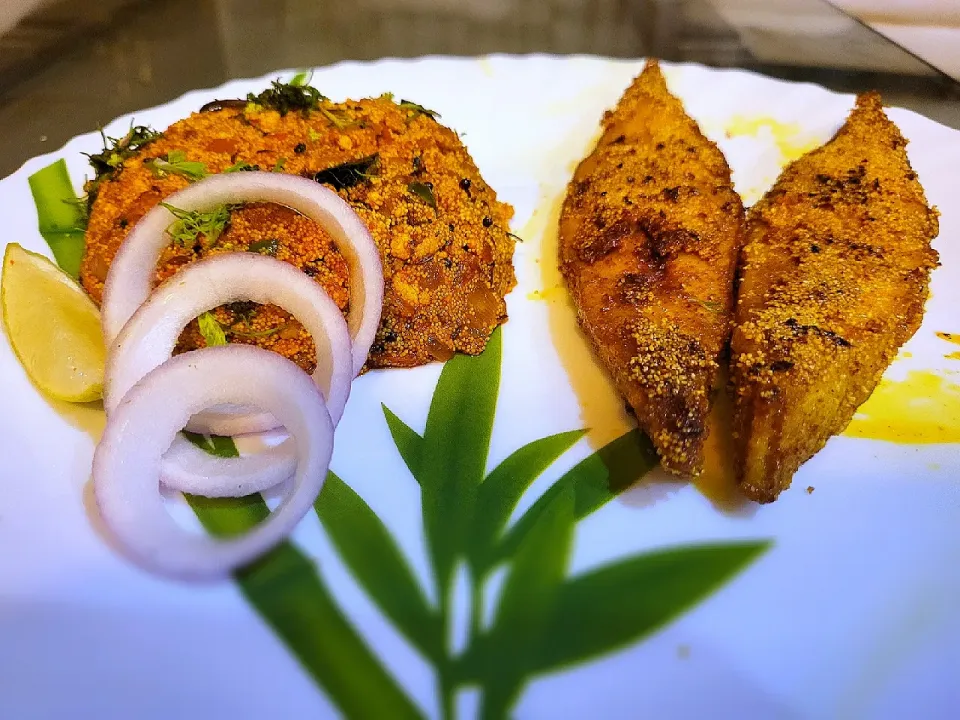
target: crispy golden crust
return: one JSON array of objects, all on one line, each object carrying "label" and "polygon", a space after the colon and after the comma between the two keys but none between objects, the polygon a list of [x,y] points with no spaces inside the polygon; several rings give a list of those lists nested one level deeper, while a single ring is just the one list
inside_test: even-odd
[{"label": "crispy golden crust", "polygon": [[736,393],[734,424],[739,478],[745,495],[761,502],[771,502],[789,485],[796,470],[848,424],[858,406],[868,398],[899,348],[920,326],[931,272],[939,260],[929,241],[938,234],[937,211],[930,209],[905,152],[906,140],[884,114],[878,94],[861,95],[853,112],[831,142],[788,165],[774,186],[749,214],[747,242],[742,252],[736,326],[732,339],[731,380]]},{"label": "crispy golden crust", "polygon": [[[283,157],[283,172],[313,176],[317,171],[379,153],[377,175],[339,192],[366,222],[382,253],[386,285],[383,319],[368,361],[369,367],[412,366],[451,356],[455,352],[480,353],[493,329],[507,318],[504,296],[515,284],[512,260],[514,241],[507,233],[512,208],[496,199],[456,134],[414,108],[399,106],[386,97],[339,104],[323,101],[320,111],[286,113],[247,106],[194,114],[168,128],[162,136],[125,162],[115,179],[102,184],[92,209],[81,275],[82,284],[98,303],[110,262],[129,229],[158,202],[188,183],[178,175],[157,178],[143,162],[179,149],[189,160],[203,162],[210,172],[220,172],[241,160],[270,170]],[[330,238],[314,223],[285,208],[237,210],[218,248],[242,249],[268,232],[257,223],[269,223],[269,235],[278,239],[278,256],[312,275],[345,307],[347,286],[346,267]],[[243,321],[251,316],[247,307],[242,314],[219,309],[216,317],[238,331],[228,339],[271,347],[310,370],[315,362],[312,341],[299,324],[277,308],[258,310],[251,325]],[[213,251],[200,248],[169,249],[158,268],[158,280]],[[409,188],[412,183],[431,184],[436,209]],[[180,350],[203,344],[194,324],[181,339]]]},{"label": "crispy golden crust", "polygon": [[560,221],[559,264],[578,309],[580,324],[656,447],[665,468],[677,474],[697,474],[701,468],[710,395],[718,367],[718,358],[729,338],[734,269],[743,234],[743,207],[732,187],[729,167],[717,146],[704,137],[679,100],[670,94],[656,62],[652,60],[603,120],[603,134],[595,150],[580,164],[569,186]]}]

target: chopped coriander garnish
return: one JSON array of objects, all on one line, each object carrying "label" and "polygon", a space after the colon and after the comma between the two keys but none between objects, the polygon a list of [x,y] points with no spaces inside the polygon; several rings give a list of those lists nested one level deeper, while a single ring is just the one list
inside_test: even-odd
[{"label": "chopped coriander garnish", "polygon": [[431,185],[419,182],[413,182],[408,185],[408,191],[416,195],[432,208],[436,209],[437,207],[436,199]]},{"label": "chopped coriander garnish", "polygon": [[312,78],[313,72],[304,70],[294,75],[289,84],[296,87],[308,86]]},{"label": "chopped coriander garnish", "polygon": [[393,102],[394,100],[394,94],[391,92],[383,92],[379,97],[388,101]]},{"label": "chopped coriander garnish", "polygon": [[311,141],[315,142],[321,139],[322,135],[311,128],[308,128],[308,136]]},{"label": "chopped coriander garnish", "polygon": [[252,93],[248,94],[247,99],[248,103],[278,111],[282,116],[293,110],[299,110],[305,113],[318,108],[321,101],[327,99],[320,92],[311,86],[303,84],[285,83],[278,80],[271,83],[271,87],[256,95]]},{"label": "chopped coriander garnish", "polygon": [[111,174],[122,165],[123,161],[130,157],[147,144],[160,137],[160,133],[147,126],[131,126],[130,130],[121,138],[108,137],[101,131],[104,147],[102,151],[92,155],[86,154],[99,180],[103,175]]},{"label": "chopped coriander garnish", "polygon": [[271,172],[281,172],[283,169],[286,161],[286,157],[279,157],[276,162]]},{"label": "chopped coriander garnish", "polygon": [[376,174],[379,158],[378,154],[375,154],[319,171],[315,174],[314,179],[319,183],[331,185],[334,189],[339,190],[354,186]]},{"label": "chopped coriander garnish", "polygon": [[182,176],[192,181],[200,180],[207,176],[208,172],[204,163],[196,161],[187,161],[185,152],[181,150],[173,150],[168,152],[166,158],[155,158],[144,163],[156,177],[163,177],[173,174]]},{"label": "chopped coriander garnish", "polygon": [[421,105],[411,101],[400,99],[399,107],[412,111],[413,113],[410,119],[414,119],[420,115],[426,115],[435,120],[441,116],[435,111],[428,109]]},{"label": "chopped coriander garnish", "polygon": [[209,211],[186,211],[164,202],[159,203],[168,210],[178,219],[167,228],[167,232],[171,237],[174,243],[182,247],[191,247],[197,242],[200,235],[204,235],[206,248],[214,247],[229,222],[232,206],[222,205],[216,207]]},{"label": "chopped coriander garnish", "polygon": [[136,126],[131,125],[130,129],[122,138],[115,138],[109,137],[101,130],[104,148],[101,152],[94,154],[86,154],[96,176],[84,184],[87,195],[88,210],[92,206],[97,194],[100,184],[108,178],[113,176],[121,167],[124,161],[135,154],[149,143],[157,139],[161,134],[149,127],[140,125]]},{"label": "chopped coriander garnish", "polygon": [[344,111],[339,111],[339,114],[326,108],[319,106],[317,109],[331,122],[337,129],[342,130],[354,124],[353,120],[345,116]]},{"label": "chopped coriander garnish", "polygon": [[279,242],[277,238],[270,238],[253,242],[248,247],[248,251],[272,256],[276,256],[279,246]]},{"label": "chopped coriander garnish", "polygon": [[207,311],[198,316],[198,324],[200,332],[204,339],[208,347],[223,345],[227,344],[226,336],[222,327],[211,312]]},{"label": "chopped coriander garnish", "polygon": [[245,161],[241,160],[226,168],[223,172],[227,173],[249,171],[256,171],[260,170],[260,166],[256,164],[251,165]]}]

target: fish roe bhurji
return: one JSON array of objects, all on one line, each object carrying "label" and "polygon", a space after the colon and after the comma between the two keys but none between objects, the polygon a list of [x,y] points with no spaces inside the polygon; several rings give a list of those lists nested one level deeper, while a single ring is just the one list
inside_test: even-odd
[{"label": "fish roe bhurji", "polygon": [[[506,320],[505,296],[516,283],[512,262],[514,241],[507,228],[513,208],[496,200],[456,133],[440,124],[431,110],[388,96],[333,104],[310,87],[275,83],[271,89],[247,100],[212,103],[158,135],[139,127],[91,160],[99,176],[87,185],[91,207],[80,279],[86,291],[99,304],[110,263],[128,232],[144,214],[173,193],[206,174],[252,170],[272,170],[311,177],[337,191],[363,219],[380,250],[385,278],[385,295],[381,324],[368,359],[368,367],[407,367],[449,358],[456,352],[479,354],[495,327]],[[216,212],[187,214],[171,227],[172,240],[157,266],[158,283],[197,259],[230,251],[261,252],[291,263],[315,279],[343,310],[347,310],[349,271],[333,240],[313,221],[286,207],[265,202],[220,208]],[[228,342],[251,343],[276,351],[311,372],[315,364],[314,344],[304,328],[280,308],[235,302],[214,311]],[[205,340],[194,320],[179,339],[178,352],[205,346]]]}]

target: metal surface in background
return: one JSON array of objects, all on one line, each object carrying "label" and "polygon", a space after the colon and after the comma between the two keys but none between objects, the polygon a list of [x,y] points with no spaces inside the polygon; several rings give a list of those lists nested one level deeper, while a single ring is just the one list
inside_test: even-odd
[{"label": "metal surface in background", "polygon": [[762,0],[358,0],[345,3],[320,0],[101,0],[98,4],[73,0],[50,0],[0,38],[0,176],[10,173],[29,157],[55,149],[72,136],[95,129],[119,115],[166,102],[188,90],[220,84],[231,78],[261,75],[280,68],[324,65],[340,61],[442,54],[469,56],[491,53],[580,53],[624,57],[654,55],[671,60],[753,69],[778,77],[815,82],[840,91],[880,90],[888,103],[908,107],[953,127],[960,127],[960,86],[882,37],[820,0],[798,0],[776,10]]}]

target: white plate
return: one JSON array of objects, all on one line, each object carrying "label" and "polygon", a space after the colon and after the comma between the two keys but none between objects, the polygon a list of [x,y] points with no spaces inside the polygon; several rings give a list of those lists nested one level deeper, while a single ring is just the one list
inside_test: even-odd
[{"label": "white plate", "polygon": [[[773,547],[721,589],[657,632],[614,652],[528,683],[514,712],[520,718],[637,717],[956,717],[960,711],[960,688],[954,682],[960,659],[960,453],[956,351],[935,332],[960,332],[960,206],[956,203],[960,134],[906,110],[889,111],[910,142],[909,156],[931,201],[941,209],[940,259],[923,325],[887,374],[889,395],[922,377],[940,390],[925,397],[927,425],[909,425],[912,444],[839,436],[797,473],[791,490],[770,506],[720,509],[692,486],[649,479],[577,524],[568,575],[663,546],[738,539],[771,539]],[[0,718],[324,717],[337,711],[231,584],[199,588],[157,580],[128,564],[104,543],[88,513],[90,460],[103,420],[100,410],[49,403],[33,389],[3,338],[0,354]],[[332,99],[394,93],[439,111],[443,122],[461,132],[484,177],[516,210],[518,286],[508,298],[510,320],[503,329],[502,379],[487,469],[525,443],[561,431],[590,426],[591,432],[548,469],[522,498],[515,518],[566,470],[629,427],[619,399],[592,360],[557,281],[553,257],[555,212],[574,164],[591,148],[602,111],[613,104],[643,63],[584,58],[488,58],[346,63],[316,70],[312,83]],[[788,156],[830,137],[852,106],[852,97],[746,73],[667,65],[668,84],[729,158],[738,188],[751,203],[767,188]],[[361,495],[394,535],[424,587],[432,587],[422,524],[419,489],[394,448],[379,405],[383,402],[415,429],[422,432],[440,365],[372,373],[358,379],[338,433],[333,469]],[[432,668],[402,637],[351,576],[314,515],[304,520],[295,537],[362,636],[423,714],[438,717],[437,686]],[[93,133],[72,140],[60,151],[31,161],[0,184],[4,239],[44,253],[26,177],[58,157],[65,157],[77,184],[87,171],[81,152],[100,149]],[[137,122],[163,128],[211,99],[240,96],[287,72],[190,93],[162,107],[135,113]],[[478,694],[469,690],[456,700],[460,718],[472,717]],[[131,118],[117,119],[107,134],[120,135]],[[465,589],[458,584],[454,606],[465,605]]]}]

